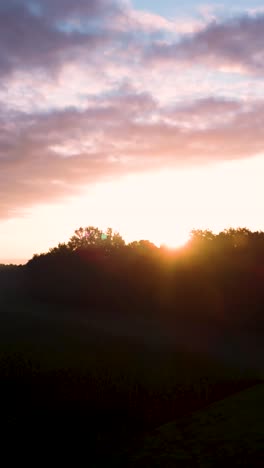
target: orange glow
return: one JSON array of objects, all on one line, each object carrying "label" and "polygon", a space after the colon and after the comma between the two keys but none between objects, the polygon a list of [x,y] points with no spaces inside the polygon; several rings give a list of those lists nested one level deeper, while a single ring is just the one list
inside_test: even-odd
[{"label": "orange glow", "polygon": [[188,241],[190,236],[188,235],[185,237],[180,241],[180,237],[179,236],[176,242],[175,239],[172,239],[172,241],[166,241],[161,244],[162,245],[163,245],[168,249],[172,251],[174,251],[183,247],[187,244]]},{"label": "orange glow", "polygon": [[109,226],[118,231],[127,242],[146,238],[158,246],[164,244],[171,248],[180,247],[187,243],[191,229],[210,229],[216,232],[232,226],[263,230],[262,219],[264,194],[262,176],[264,172],[264,161],[262,157],[241,161],[220,163],[216,165],[185,169],[160,171],[155,173],[133,175],[109,182],[98,184],[85,190],[78,196],[69,198],[60,204],[38,206],[29,210],[26,217],[9,220],[1,224],[0,241],[5,256],[0,260],[11,259],[28,259],[35,253],[43,252],[61,242],[67,242],[75,229],[81,226],[93,225],[103,229]]}]

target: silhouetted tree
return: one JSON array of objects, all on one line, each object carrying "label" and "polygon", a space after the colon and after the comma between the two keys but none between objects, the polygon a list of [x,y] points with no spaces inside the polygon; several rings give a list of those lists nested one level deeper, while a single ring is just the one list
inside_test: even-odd
[{"label": "silhouetted tree", "polygon": [[121,236],[118,232],[114,232],[111,228],[107,228],[105,232],[93,226],[89,226],[85,228],[80,228],[76,230],[74,234],[69,241],[68,246],[72,251],[79,249],[87,249],[91,247],[95,247],[107,253],[115,249],[119,249],[125,246],[125,242]]},{"label": "silhouetted tree", "polygon": [[71,250],[75,250],[80,248],[84,248],[90,246],[96,245],[100,245],[102,241],[103,231],[97,228],[92,226],[89,226],[85,228],[80,227],[79,229],[75,230],[74,234],[70,239],[69,243],[68,244]]},{"label": "silhouetted tree", "polygon": [[60,244],[45,254],[34,256],[27,266],[28,287],[34,297],[58,302],[78,304],[93,308],[124,311],[124,313],[151,314],[162,314],[163,320],[171,318],[202,322],[228,323],[232,328],[262,327],[264,320],[262,311],[264,302],[263,282],[264,278],[264,232],[252,232],[246,228],[228,229],[216,234],[209,230],[193,230],[189,241],[186,247],[177,251],[159,248],[147,240],[134,241],[127,245],[119,234],[108,228],[105,232],[92,226],[78,229],[67,244]]}]

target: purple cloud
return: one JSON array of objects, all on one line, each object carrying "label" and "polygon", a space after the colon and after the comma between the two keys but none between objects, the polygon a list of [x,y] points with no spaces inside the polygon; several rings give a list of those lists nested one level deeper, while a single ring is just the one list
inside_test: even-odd
[{"label": "purple cloud", "polygon": [[[221,22],[214,22],[192,34],[184,35],[176,43],[170,25],[156,17],[154,29],[148,16],[140,19],[126,2],[110,0],[12,0],[0,3],[0,76],[7,92],[1,97],[0,124],[0,218],[11,216],[26,206],[67,196],[87,184],[133,172],[213,162],[225,159],[234,159],[254,156],[264,151],[264,103],[212,97],[179,103],[180,93],[177,89],[161,106],[158,85],[152,96],[146,89],[144,78],[133,87],[124,83],[135,83],[135,73],[142,77],[147,67],[150,79],[155,72],[150,63],[160,67],[163,62],[189,66],[202,64],[214,69],[233,68],[259,75],[263,73],[264,16],[259,14]],[[89,62],[89,68],[83,67],[82,73],[92,69],[95,77],[104,74],[103,89],[94,94],[85,76],[79,90],[73,89],[81,108],[67,108],[67,92],[50,100],[45,112],[32,103],[22,112],[9,100],[8,87],[17,80],[19,92],[24,93],[24,82],[19,73],[29,74],[34,88],[34,72],[41,70],[41,76],[60,75],[61,69],[73,62],[77,68]],[[70,84],[73,78],[68,70],[63,80]],[[51,89],[43,77],[46,93]],[[53,88],[54,95],[61,86],[58,78],[57,88]],[[162,43],[155,40],[157,30]]]},{"label": "purple cloud", "polygon": [[[8,3],[0,4],[0,74],[4,75],[18,71],[30,71],[30,69],[39,69],[50,72],[58,70],[66,61],[77,61],[81,58],[85,60],[94,55],[102,46],[106,47],[110,40],[114,40],[113,32],[104,28],[105,21],[109,21],[109,15],[113,17],[119,13],[116,3],[105,0],[88,1],[80,0],[74,2],[67,0],[41,1],[32,2],[24,0],[12,0]],[[70,19],[74,22],[79,18],[86,19],[85,28],[75,27],[65,21]],[[92,27],[94,21],[100,21],[96,28]]]},{"label": "purple cloud", "polygon": [[150,60],[155,63],[175,63],[184,64],[189,66],[198,65],[203,65],[218,69],[225,69],[234,70],[251,73],[258,75],[263,75],[264,69],[264,14],[258,14],[256,15],[248,15],[221,22],[214,21],[199,31],[174,43],[151,44],[147,55]]},{"label": "purple cloud", "polygon": [[[67,62],[86,62],[95,57],[102,62],[109,60],[117,63],[121,61],[132,64],[135,60],[142,68],[149,60],[154,64],[170,63],[189,66],[202,65],[221,70],[226,69],[263,75],[264,52],[263,48],[264,38],[264,14],[247,15],[224,21],[213,21],[192,34],[183,35],[176,43],[170,23],[169,31],[166,21],[159,21],[159,42],[155,41],[155,36],[151,22],[139,22],[139,16],[124,2],[116,0],[42,0],[11,0],[0,4],[0,73],[3,75],[20,70],[27,71],[39,69],[49,72],[57,71]],[[134,51],[133,55],[127,56],[127,48]]]}]

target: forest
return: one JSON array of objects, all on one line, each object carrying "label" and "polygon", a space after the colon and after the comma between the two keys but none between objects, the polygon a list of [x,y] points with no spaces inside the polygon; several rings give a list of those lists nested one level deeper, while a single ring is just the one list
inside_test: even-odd
[{"label": "forest", "polygon": [[173,250],[165,246],[158,247],[145,239],[126,244],[121,235],[109,228],[105,231],[89,226],[75,231],[68,243],[59,244],[45,253],[36,255],[24,265],[0,265],[1,349],[0,357],[1,411],[7,434],[22,440],[27,435],[39,448],[46,432],[54,435],[56,449],[60,449],[68,460],[70,453],[75,459],[88,451],[91,466],[112,466],[126,466],[128,453],[143,435],[164,424],[263,380],[264,296],[264,232],[252,232],[245,228],[231,229],[215,234],[208,230],[193,230],[186,246]]},{"label": "forest", "polygon": [[264,324],[262,311],[264,298],[263,282],[264,278],[264,232],[251,232],[245,228],[237,229],[229,229],[216,235],[209,231],[193,231],[187,245],[181,249],[159,248],[147,240],[136,241],[126,245],[121,236],[109,229],[104,233],[96,227],[78,228],[67,244],[60,244],[45,254],[35,255],[23,269],[24,277],[23,288],[27,295],[37,300],[69,304],[110,312],[160,318],[162,320],[193,320],[231,328],[237,331],[250,330],[255,333],[262,333]]}]

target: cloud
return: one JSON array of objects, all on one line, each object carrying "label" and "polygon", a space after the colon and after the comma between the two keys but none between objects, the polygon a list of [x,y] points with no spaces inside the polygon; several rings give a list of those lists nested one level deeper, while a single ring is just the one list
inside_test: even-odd
[{"label": "cloud", "polygon": [[[181,34],[177,21],[172,22],[152,13],[135,11],[129,2],[114,0],[11,0],[0,4],[0,191],[0,218],[10,217],[33,204],[51,201],[78,192],[83,186],[104,179],[112,179],[126,174],[169,167],[178,167],[253,156],[264,151],[263,123],[264,105],[263,100],[247,101],[233,97],[211,96],[207,85],[208,97],[201,99],[192,98],[193,88],[188,91],[188,100],[183,101],[183,92],[176,84],[177,75],[170,74],[170,88],[167,78],[162,72],[164,61],[174,70],[174,64],[178,65],[184,82],[183,66],[203,65],[215,70],[226,68],[261,75],[263,71],[264,15],[249,15],[226,21],[212,21],[206,25],[192,21],[182,24]],[[161,99],[162,87],[165,98]],[[189,86],[195,86],[192,79]]]},{"label": "cloud", "polygon": [[[264,138],[262,129],[264,124],[264,103],[245,104],[231,101],[210,99],[200,100],[187,106],[161,107],[149,94],[136,92],[128,87],[95,99],[93,104],[83,111],[72,109],[42,114],[33,114],[11,113],[8,117],[2,116],[0,124],[0,214],[2,218],[10,216],[26,206],[67,196],[77,191],[87,184],[110,179],[126,174],[169,167],[180,167],[253,156],[264,151]],[[210,115],[217,115],[217,119],[210,119]],[[226,119],[227,111],[231,115]],[[199,118],[200,126],[196,123]]]},{"label": "cloud", "polygon": [[41,70],[46,73],[58,73],[68,63],[90,63],[106,65],[110,62],[118,64],[122,63],[137,64],[144,68],[146,63],[159,66],[165,63],[181,67],[185,66],[202,65],[213,69],[250,73],[262,76],[264,71],[264,15],[260,12],[253,14],[248,13],[242,16],[219,20],[209,18],[209,22],[193,20],[177,21],[169,21],[161,16],[147,11],[140,12],[132,8],[127,1],[114,0],[30,0],[12,0],[0,3],[0,77],[21,71],[30,73]]},{"label": "cloud", "polygon": [[148,54],[149,59],[154,63],[167,63],[184,64],[189,66],[198,65],[203,65],[214,69],[231,71],[235,71],[243,73],[251,73],[262,76],[264,72],[264,14],[258,14],[256,15],[246,15],[220,22],[216,20],[209,23],[206,27],[189,37],[183,39],[175,43],[158,43],[151,45]]},{"label": "cloud", "polygon": [[106,28],[104,24],[109,23],[109,19],[121,13],[115,3],[107,0],[92,0],[88,1],[80,0],[74,2],[67,0],[41,1],[11,0],[9,3],[0,3],[0,76],[4,76],[18,71],[31,72],[35,70],[41,70],[47,72],[58,72],[65,63],[91,59],[102,47],[114,41],[114,32]]}]

